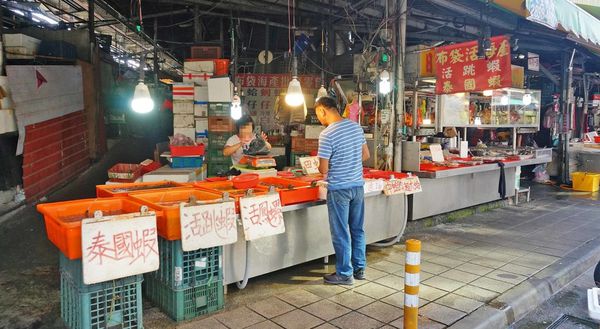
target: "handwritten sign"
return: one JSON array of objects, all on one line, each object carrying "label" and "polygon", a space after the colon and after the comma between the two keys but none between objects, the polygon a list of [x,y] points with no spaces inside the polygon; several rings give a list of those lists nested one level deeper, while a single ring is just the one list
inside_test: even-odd
[{"label": "handwritten sign", "polygon": [[85,284],[92,284],[158,270],[160,262],[158,248],[156,221],[156,215],[154,213],[142,214],[133,214],[110,216],[99,218],[84,219],[81,226],[82,242],[82,256],[83,280]]},{"label": "handwritten sign", "polygon": [[444,157],[441,145],[439,144],[430,144],[429,148],[430,148],[431,153],[432,157],[432,161],[437,162],[444,162]]},{"label": "handwritten sign", "polygon": [[284,233],[285,229],[281,203],[278,193],[268,194],[268,195],[253,197],[244,197],[240,199],[241,216],[244,229],[245,239],[248,241],[279,234]]},{"label": "handwritten sign", "polygon": [[421,185],[419,178],[415,176],[411,176],[406,178],[398,179],[391,179],[386,181],[384,189],[384,194],[388,196],[398,194],[404,193],[408,195],[416,193],[423,191]]},{"label": "handwritten sign", "polygon": [[317,174],[321,173],[319,171],[319,158],[315,156],[311,157],[303,157],[299,158],[300,163],[303,170],[307,175]]},{"label": "handwritten sign", "polygon": [[190,206],[192,205],[181,204],[180,209],[180,214],[182,241],[182,247],[183,251],[190,251],[235,243],[237,240],[237,231],[236,222],[235,203],[232,201],[220,203]]}]

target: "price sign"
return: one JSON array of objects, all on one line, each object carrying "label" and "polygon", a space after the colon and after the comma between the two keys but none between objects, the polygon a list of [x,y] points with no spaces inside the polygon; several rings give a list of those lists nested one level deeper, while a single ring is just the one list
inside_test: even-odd
[{"label": "price sign", "polygon": [[83,280],[85,284],[92,284],[144,273],[158,270],[160,262],[158,248],[156,221],[156,215],[151,212],[146,214],[133,214],[110,216],[101,218],[83,219],[81,227]]},{"label": "price sign", "polygon": [[403,185],[399,179],[390,179],[385,182],[384,188],[383,190],[385,195],[387,196],[404,193]]},{"label": "price sign", "polygon": [[305,157],[299,158],[300,163],[303,170],[307,175],[315,174],[319,174],[319,158],[315,156],[311,157]]},{"label": "price sign", "polygon": [[253,197],[244,197],[240,199],[241,216],[244,229],[245,239],[248,241],[258,239],[264,237],[280,234],[285,232],[284,222],[279,194],[273,193],[268,195]]},{"label": "price sign", "polygon": [[384,189],[384,194],[388,196],[398,194],[404,193],[408,195],[411,194],[417,193],[422,191],[422,189],[419,178],[415,176],[405,177],[407,178],[397,179],[391,179],[386,181]]},{"label": "price sign", "polygon": [[237,240],[237,231],[236,222],[237,216],[235,212],[235,203],[231,201],[222,203],[199,205],[191,205],[181,204],[180,209],[180,214],[182,241],[182,247],[183,251],[190,251],[235,243]]}]

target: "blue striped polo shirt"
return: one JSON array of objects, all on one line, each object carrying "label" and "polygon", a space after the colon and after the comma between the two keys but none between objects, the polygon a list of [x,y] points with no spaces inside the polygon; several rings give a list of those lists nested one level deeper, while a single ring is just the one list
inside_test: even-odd
[{"label": "blue striped polo shirt", "polygon": [[329,160],[329,171],[327,175],[328,187],[329,190],[336,190],[357,187],[362,187],[364,184],[363,176],[362,153],[362,145],[366,143],[364,136],[364,132],[359,125],[349,120],[345,119],[329,125],[328,127],[321,132],[319,139],[318,157]]}]

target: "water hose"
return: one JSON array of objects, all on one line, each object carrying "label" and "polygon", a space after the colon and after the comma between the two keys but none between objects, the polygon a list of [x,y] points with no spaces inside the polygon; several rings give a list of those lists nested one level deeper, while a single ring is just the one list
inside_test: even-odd
[{"label": "water hose", "polygon": [[391,246],[399,242],[406,228],[407,223],[408,219],[408,197],[405,193],[403,200],[404,200],[404,217],[403,224],[402,228],[397,236],[387,240],[382,240],[384,241],[380,242],[369,244],[369,246],[380,247],[380,248],[387,247]]}]

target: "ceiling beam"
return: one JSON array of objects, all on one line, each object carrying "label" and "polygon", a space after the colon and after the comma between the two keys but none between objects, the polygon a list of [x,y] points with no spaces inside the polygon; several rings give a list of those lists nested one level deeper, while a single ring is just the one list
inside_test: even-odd
[{"label": "ceiling beam", "polygon": [[489,23],[489,25],[502,29],[512,31],[516,30],[518,26],[516,18],[513,23],[506,19],[502,18],[495,15],[490,15],[484,14],[482,15],[481,11],[483,8],[480,10],[465,6],[455,1],[447,0],[425,0],[430,3],[467,16],[478,21],[483,19],[483,23]]}]

